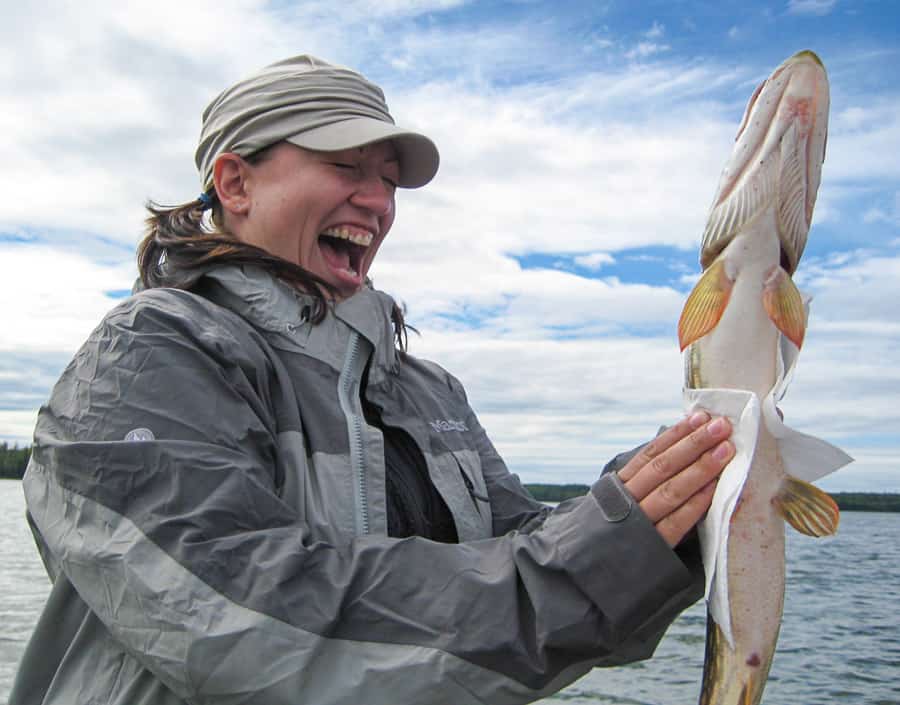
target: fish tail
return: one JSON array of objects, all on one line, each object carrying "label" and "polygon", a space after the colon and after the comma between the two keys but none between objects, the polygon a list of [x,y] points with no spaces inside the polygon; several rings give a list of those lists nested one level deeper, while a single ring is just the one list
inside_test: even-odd
[{"label": "fish tail", "polygon": [[748,656],[736,653],[730,646],[722,631],[711,615],[707,614],[707,623],[706,647],[699,705],[756,705],[760,702],[772,661],[772,653],[762,656],[755,654]]}]

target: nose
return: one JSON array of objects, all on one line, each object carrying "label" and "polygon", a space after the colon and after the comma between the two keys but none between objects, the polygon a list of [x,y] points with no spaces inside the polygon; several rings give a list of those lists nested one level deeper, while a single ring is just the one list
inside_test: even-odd
[{"label": "nose", "polygon": [[370,211],[378,217],[383,217],[393,212],[395,187],[385,181],[380,174],[366,174],[359,179],[357,187],[349,199],[355,205]]}]

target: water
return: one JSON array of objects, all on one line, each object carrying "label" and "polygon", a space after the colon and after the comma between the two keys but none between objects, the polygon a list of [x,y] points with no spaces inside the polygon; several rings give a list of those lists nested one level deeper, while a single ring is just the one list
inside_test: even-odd
[{"label": "water", "polygon": [[[788,583],[781,637],[764,698],[767,705],[822,705],[841,703],[849,705],[900,705],[900,514],[845,513],[837,537],[815,540],[788,531]],[[541,702],[545,705],[682,705],[696,703],[702,671],[706,609],[698,604],[686,612],[673,624],[652,660],[615,669],[597,669],[558,694]],[[6,702],[16,665],[50,588],[24,518],[24,503],[19,482],[0,480],[0,622],[0,703]]]},{"label": "water", "polygon": [[38,554],[25,518],[25,504],[20,481],[0,480],[0,674],[0,703],[5,703],[10,691],[16,666],[50,589],[50,584]]}]

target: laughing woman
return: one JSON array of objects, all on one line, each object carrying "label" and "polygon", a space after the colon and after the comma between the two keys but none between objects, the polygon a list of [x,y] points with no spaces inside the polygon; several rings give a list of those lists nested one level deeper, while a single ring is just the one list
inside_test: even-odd
[{"label": "laughing woman", "polygon": [[552,509],[535,501],[507,469],[471,410],[460,382],[437,365],[408,355],[403,318],[391,297],[372,288],[366,275],[396,216],[395,190],[425,186],[438,170],[438,150],[427,137],[394,125],[380,89],[353,71],[303,55],[267,67],[220,94],[205,111],[196,161],[203,182],[200,199],[172,209],[153,206],[139,254],[142,289],[109,313],[68,366],[39,415],[33,457],[24,482],[31,525],[54,587],[18,672],[10,705],[219,703],[402,704],[526,703],[557,691],[592,668],[649,657],[670,622],[702,593],[702,570],[692,528],[708,507],[716,479],[733,452],[728,423],[702,414],[682,420],[638,451],[615,458],[586,495]]}]

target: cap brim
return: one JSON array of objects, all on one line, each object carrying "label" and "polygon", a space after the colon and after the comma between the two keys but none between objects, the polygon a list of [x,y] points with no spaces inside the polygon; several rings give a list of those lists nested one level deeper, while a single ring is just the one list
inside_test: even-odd
[{"label": "cap brim", "polygon": [[439,164],[439,153],[434,143],[423,135],[374,118],[358,117],[311,129],[290,137],[285,140],[303,148],[320,151],[338,151],[361,146],[385,140],[391,140],[396,146],[400,163],[400,186],[406,188],[418,188],[428,183],[436,174]]}]

